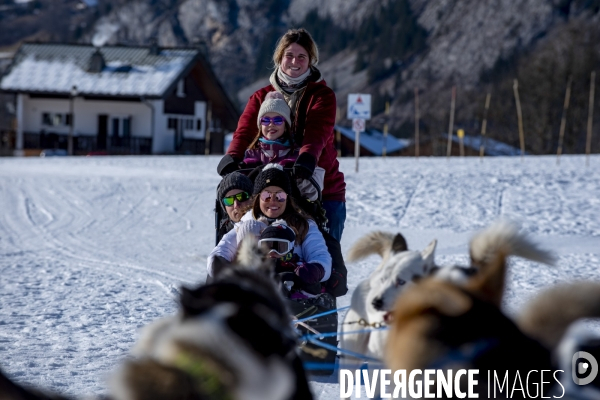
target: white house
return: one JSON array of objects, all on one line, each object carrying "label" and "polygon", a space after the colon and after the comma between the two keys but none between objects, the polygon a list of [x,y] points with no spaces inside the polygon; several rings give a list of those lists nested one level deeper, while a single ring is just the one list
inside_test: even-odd
[{"label": "white house", "polygon": [[16,154],[28,148],[67,148],[71,136],[74,154],[84,154],[97,151],[116,154],[204,153],[208,144],[210,152],[221,153],[223,148],[223,136],[235,128],[240,115],[198,49],[176,48],[109,46],[97,48],[90,45],[70,44],[47,44],[25,43],[19,48],[8,71],[0,82],[0,91],[16,94]]}]

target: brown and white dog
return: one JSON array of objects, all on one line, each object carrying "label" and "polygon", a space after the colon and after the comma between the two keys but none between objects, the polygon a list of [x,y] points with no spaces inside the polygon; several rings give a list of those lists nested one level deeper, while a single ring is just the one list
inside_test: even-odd
[{"label": "brown and white dog", "polygon": [[[600,316],[600,283],[579,283],[553,288],[540,294],[521,314],[516,323],[503,314],[500,308],[505,285],[507,256],[516,255],[537,261],[551,264],[554,256],[541,249],[509,223],[499,223],[476,235],[470,243],[471,266],[478,271],[469,278],[459,280],[441,279],[435,274],[407,288],[397,299],[387,343],[386,364],[394,370],[439,369],[480,369],[478,390],[479,398],[488,396],[488,371],[495,371],[500,377],[509,376],[510,387],[518,373],[524,388],[529,394],[539,390],[539,379],[525,379],[530,371],[555,370],[551,353],[569,325],[575,320],[584,316]],[[518,391],[511,396],[518,398],[526,393]],[[543,390],[552,390],[548,383]],[[551,375],[549,380],[556,384]]]}]

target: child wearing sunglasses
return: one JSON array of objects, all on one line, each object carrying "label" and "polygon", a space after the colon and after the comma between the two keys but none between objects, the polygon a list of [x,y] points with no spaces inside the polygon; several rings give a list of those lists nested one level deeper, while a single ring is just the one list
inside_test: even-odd
[{"label": "child wearing sunglasses", "polygon": [[[291,169],[299,156],[299,149],[292,144],[290,108],[281,93],[274,91],[268,93],[260,108],[257,121],[258,127],[258,133],[246,151],[243,162],[243,168],[253,168],[271,163],[276,163]],[[312,201],[317,200],[317,193],[312,184],[302,179],[298,179],[297,184],[302,196]],[[316,167],[312,177],[322,191],[325,172],[323,168]]]},{"label": "child wearing sunglasses", "polygon": [[232,229],[238,224],[242,217],[251,208],[251,198],[253,190],[253,182],[246,176],[239,172],[232,172],[224,177],[217,188],[217,199],[222,210],[226,212],[228,218],[224,218],[220,221],[219,232],[219,236],[221,237]]},{"label": "child wearing sunglasses", "polygon": [[320,293],[321,285],[319,284],[320,274],[322,267],[317,264],[313,265],[300,261],[299,254],[293,252],[296,240],[296,235],[293,229],[288,226],[284,220],[277,220],[263,230],[259,238],[258,245],[267,253],[269,257],[276,259],[275,272],[285,284],[284,294],[292,299],[297,298],[306,298],[308,294],[316,295]]},{"label": "child wearing sunglasses", "polygon": [[282,96],[278,91],[268,92],[260,108],[257,120],[258,131],[257,135],[249,146],[245,153],[243,162],[246,167],[254,167],[271,163],[283,163],[283,165],[289,162],[293,163],[297,157],[293,157],[290,129],[291,125],[290,108]]},{"label": "child wearing sunglasses", "polygon": [[325,282],[331,276],[332,260],[324,239],[315,222],[297,207],[291,195],[291,181],[280,164],[267,164],[255,179],[253,192],[254,198],[251,210],[242,217],[241,224],[225,236],[209,256],[208,265],[209,274],[212,274],[212,263],[215,257],[221,257],[227,261],[232,261],[243,238],[239,233],[246,231],[256,234],[254,227],[257,221],[265,221],[268,225],[285,223],[287,227],[292,228],[295,234],[293,248],[284,248],[285,243],[276,249],[285,260],[278,260],[278,266],[286,270],[278,272],[290,272],[298,276],[298,284],[293,298],[304,298],[320,294],[321,288],[320,282]]}]

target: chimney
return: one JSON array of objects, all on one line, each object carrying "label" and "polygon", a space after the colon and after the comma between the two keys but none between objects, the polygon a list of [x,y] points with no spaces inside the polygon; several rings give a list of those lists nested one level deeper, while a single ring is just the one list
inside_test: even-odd
[{"label": "chimney", "polygon": [[90,58],[87,71],[91,73],[98,73],[102,72],[102,71],[106,65],[105,60],[100,50],[100,48],[96,48],[95,52],[94,52]]},{"label": "chimney", "polygon": [[160,51],[160,47],[158,46],[158,42],[156,38],[155,37],[150,40],[149,54],[152,55],[156,56],[159,55]]},{"label": "chimney", "polygon": [[208,45],[205,39],[195,36],[192,41],[194,47],[199,50],[201,54],[205,57],[209,56],[208,55]]}]

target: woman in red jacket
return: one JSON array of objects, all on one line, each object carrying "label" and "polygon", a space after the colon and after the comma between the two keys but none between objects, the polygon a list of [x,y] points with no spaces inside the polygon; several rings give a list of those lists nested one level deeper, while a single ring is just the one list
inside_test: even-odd
[{"label": "woman in red jacket", "polygon": [[331,235],[340,242],[346,216],[344,175],[339,170],[339,164],[334,143],[334,127],[336,115],[336,100],[334,92],[328,87],[316,65],[318,61],[318,49],[309,33],[303,29],[292,29],[280,38],[273,56],[275,70],[270,78],[270,85],[258,90],[251,96],[241,117],[226,155],[222,159],[217,169],[220,175],[225,175],[239,168],[245,151],[257,134],[257,121],[260,107],[267,93],[275,90],[281,93],[290,107],[292,114],[292,127],[294,145],[300,148],[298,157],[294,165],[294,173],[298,178],[309,179],[317,165],[325,170],[324,188],[322,188],[323,202]]}]

